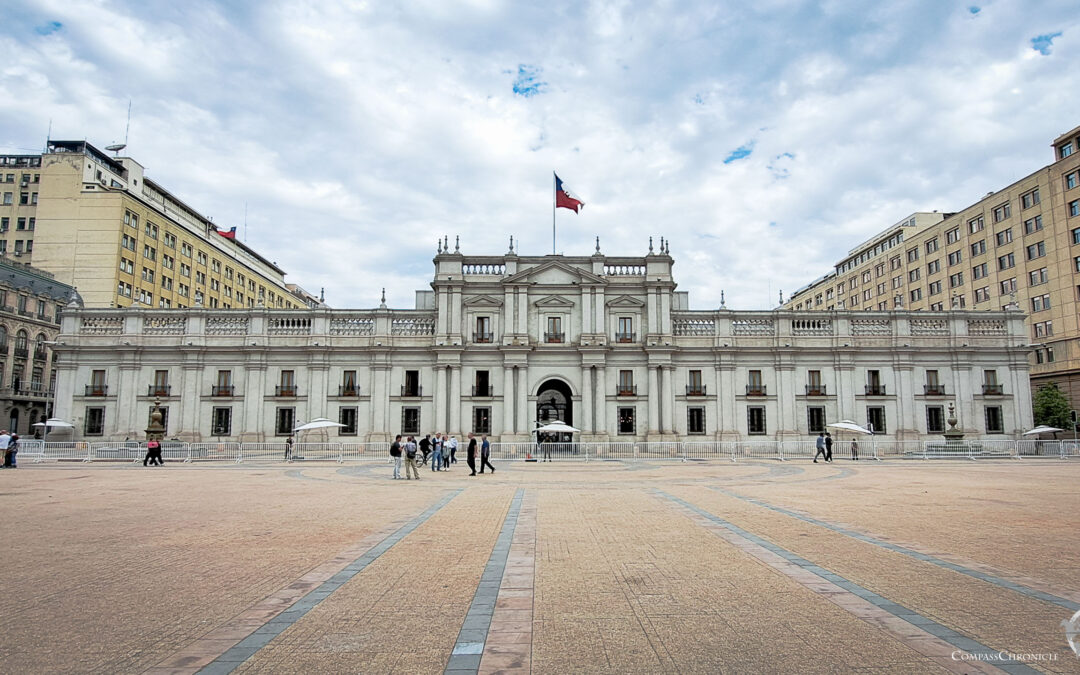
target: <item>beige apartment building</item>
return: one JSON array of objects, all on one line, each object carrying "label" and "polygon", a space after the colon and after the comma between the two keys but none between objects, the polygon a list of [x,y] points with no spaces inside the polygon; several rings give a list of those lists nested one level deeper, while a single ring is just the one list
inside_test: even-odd
[{"label": "beige apartment building", "polygon": [[58,281],[76,286],[87,307],[125,307],[135,303],[156,308],[249,308],[259,306],[287,309],[309,306],[310,299],[291,292],[281,269],[238,240],[222,236],[215,224],[143,174],[143,166],[129,157],[110,157],[85,141],[50,141],[43,155],[0,155],[0,255],[50,272]]},{"label": "beige apartment building", "polygon": [[1080,126],[1053,140],[1054,162],[956,213],[916,213],[855,248],[827,274],[791,295],[784,308],[795,310],[921,310],[940,313],[952,310],[1000,310],[1011,306],[1024,312],[1032,349],[1031,378],[1034,387],[1053,380],[1067,393],[1075,409],[1080,407],[1080,221]]}]

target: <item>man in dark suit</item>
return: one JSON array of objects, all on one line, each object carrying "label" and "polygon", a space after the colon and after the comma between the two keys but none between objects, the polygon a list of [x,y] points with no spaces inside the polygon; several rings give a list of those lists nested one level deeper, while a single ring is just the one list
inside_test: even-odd
[{"label": "man in dark suit", "polygon": [[476,464],[477,442],[473,433],[468,433],[469,441],[467,449],[467,463],[471,471],[470,476],[476,476]]},{"label": "man in dark suit", "polygon": [[826,453],[825,462],[832,462],[832,454],[833,440],[830,433],[826,431],[825,437]]}]

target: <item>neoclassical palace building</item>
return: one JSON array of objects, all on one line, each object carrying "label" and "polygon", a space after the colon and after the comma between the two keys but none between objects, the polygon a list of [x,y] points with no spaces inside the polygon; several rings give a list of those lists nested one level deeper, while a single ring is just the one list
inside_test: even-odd
[{"label": "neoclassical palace building", "polygon": [[402,434],[483,432],[503,441],[527,439],[538,422],[559,419],[581,430],[580,440],[729,440],[806,438],[841,418],[857,421],[892,439],[917,440],[941,436],[950,403],[955,405],[960,427],[973,436],[1011,438],[1032,424],[1026,332],[1021,311],[774,311],[690,310],[687,293],[676,290],[669,250],[664,246],[638,257],[610,257],[597,252],[590,256],[520,256],[513,250],[498,256],[466,256],[446,241],[437,251],[430,290],[416,291],[416,308],[355,310],[250,308],[238,309],[66,308],[58,341],[56,415],[76,424],[76,436],[108,439],[141,438],[155,396],[166,410],[167,436],[192,441],[278,441],[299,423],[324,416],[344,425],[330,434],[338,440],[375,441]]}]

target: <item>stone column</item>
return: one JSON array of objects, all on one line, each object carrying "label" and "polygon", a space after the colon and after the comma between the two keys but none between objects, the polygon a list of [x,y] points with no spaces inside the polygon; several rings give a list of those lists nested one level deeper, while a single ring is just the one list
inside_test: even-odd
[{"label": "stone column", "polygon": [[131,363],[122,363],[120,366],[117,387],[117,398],[118,420],[122,420],[117,431],[125,436],[140,438],[143,427],[140,422],[142,411],[142,407],[137,400],[139,384],[137,380],[139,372],[138,365]]},{"label": "stone column", "polygon": [[594,428],[593,419],[594,414],[593,403],[592,366],[582,366],[581,386],[582,414],[581,428],[584,434],[591,434]]},{"label": "stone column", "polygon": [[516,427],[515,432],[519,434],[529,434],[531,431],[529,421],[531,417],[528,408],[528,386],[527,367],[523,365],[516,368],[517,374],[516,396],[517,406],[517,417],[518,421]]},{"label": "stone column", "polygon": [[526,288],[518,286],[519,294],[515,300],[518,312],[518,324],[516,333],[521,334],[528,334],[527,314],[528,308],[528,292]]},{"label": "stone column", "polygon": [[504,437],[514,432],[514,409],[515,405],[514,394],[514,372],[512,367],[504,366],[504,372],[502,398],[503,410],[503,420],[502,427],[500,431],[500,437]]},{"label": "stone column", "polygon": [[583,334],[589,334],[595,332],[592,327],[593,323],[592,318],[592,288],[584,288],[581,297],[581,311],[582,323],[580,331]]},{"label": "stone column", "polygon": [[450,421],[451,433],[456,435],[460,438],[462,430],[461,423],[461,370],[460,366],[452,366],[450,374]]},{"label": "stone column", "polygon": [[179,413],[174,419],[176,424],[173,428],[173,433],[186,442],[200,442],[204,434],[209,435],[213,419],[205,420],[200,414],[200,401],[202,396],[212,393],[203,387],[203,366],[199,364],[183,364],[181,371]]},{"label": "stone column", "polygon": [[661,369],[661,390],[662,394],[661,403],[662,418],[661,423],[661,433],[675,433],[673,418],[674,399],[672,386],[673,366],[663,366]]},{"label": "stone column", "polygon": [[596,417],[594,427],[594,433],[610,436],[616,433],[618,429],[612,429],[610,425],[607,398],[609,390],[609,379],[607,375],[607,368],[604,364],[597,367],[596,399]]},{"label": "stone column", "polygon": [[436,431],[441,432],[448,432],[447,415],[448,385],[447,380],[446,367],[442,365],[436,365],[435,370],[435,389],[433,393],[433,407],[434,413],[433,426]]},{"label": "stone column", "polygon": [[659,431],[660,424],[659,415],[659,406],[660,392],[658,372],[658,368],[650,365],[648,368],[648,390],[646,393],[648,400],[648,421],[647,432],[651,434]]}]

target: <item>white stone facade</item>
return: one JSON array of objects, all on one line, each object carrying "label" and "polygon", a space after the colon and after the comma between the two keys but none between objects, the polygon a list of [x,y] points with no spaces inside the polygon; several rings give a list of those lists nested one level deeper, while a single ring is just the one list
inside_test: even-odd
[{"label": "white stone facade", "polygon": [[292,425],[323,416],[348,425],[330,434],[334,440],[380,441],[399,433],[485,432],[500,441],[526,440],[538,419],[560,418],[582,430],[581,440],[771,440],[813,437],[818,425],[843,419],[874,423],[885,436],[902,441],[938,438],[949,404],[955,404],[959,427],[976,436],[1012,438],[1032,425],[1025,331],[1021,312],[828,312],[689,310],[687,294],[677,291],[667,250],[638,257],[500,256],[468,256],[439,247],[431,290],[417,291],[417,309],[334,310],[76,309],[65,310],[60,334],[56,415],[76,424],[76,436],[108,439],[141,438],[155,393],[167,409],[167,436],[192,441],[278,441]]}]

